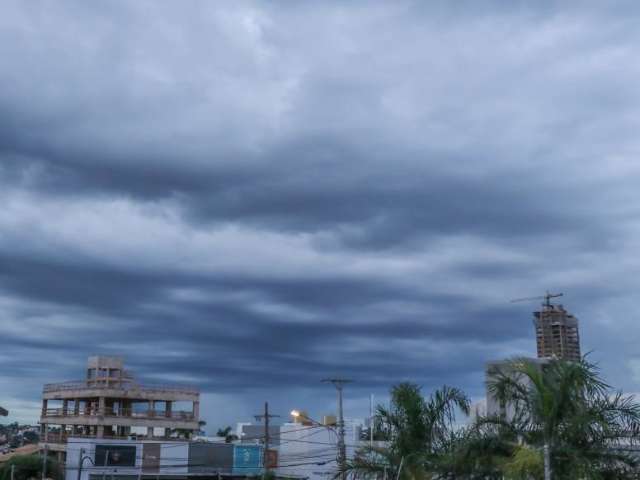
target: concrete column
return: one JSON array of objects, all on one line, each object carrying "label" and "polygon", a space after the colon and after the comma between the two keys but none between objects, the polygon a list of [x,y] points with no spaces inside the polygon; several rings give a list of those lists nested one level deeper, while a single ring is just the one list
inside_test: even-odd
[{"label": "concrete column", "polygon": [[103,438],[104,436],[104,426],[100,425],[98,425],[96,429],[96,437],[99,438]]},{"label": "concrete column", "polygon": [[68,412],[68,400],[66,399],[63,400],[62,411],[63,415],[66,416]]},{"label": "concrete column", "polygon": [[148,416],[151,417],[155,416],[155,400],[150,400],[149,403],[148,412]]},{"label": "concrete column", "polygon": [[42,416],[44,416],[46,415],[46,411],[48,406],[48,401],[47,399],[43,399],[42,402]]},{"label": "concrete column", "polygon": [[172,402],[170,401],[166,401],[165,404],[165,417],[169,418],[171,417],[172,409]]},{"label": "concrete column", "polygon": [[48,440],[48,424],[42,424],[42,433],[43,441],[46,443]]},{"label": "concrete column", "polygon": [[195,401],[197,402],[193,402],[193,415],[195,420],[198,420],[199,418],[199,401]]},{"label": "concrete column", "polygon": [[154,433],[153,428],[154,427],[147,427],[147,437],[152,438]]},{"label": "concrete column", "polygon": [[169,438],[171,435],[171,429],[169,428],[165,428],[164,430],[164,434],[165,438]]},{"label": "concrete column", "polygon": [[105,397],[99,397],[98,410],[98,415],[105,415],[106,399]]}]

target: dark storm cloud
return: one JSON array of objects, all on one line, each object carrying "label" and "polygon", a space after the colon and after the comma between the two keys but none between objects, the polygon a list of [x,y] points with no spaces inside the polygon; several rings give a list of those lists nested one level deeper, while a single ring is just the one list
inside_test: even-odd
[{"label": "dark storm cloud", "polygon": [[260,2],[194,3],[187,7],[153,2],[109,2],[100,5],[8,2],[0,18],[0,164],[0,313],[2,320],[0,393],[10,391],[6,401],[36,400],[41,383],[79,376],[88,353],[121,354],[144,378],[182,380],[199,384],[211,398],[249,407],[273,395],[285,412],[289,402],[309,401],[309,408],[326,408],[331,394],[314,385],[327,374],[357,377],[354,396],[384,392],[392,383],[408,378],[430,387],[449,382],[481,396],[484,361],[534,351],[529,304],[509,304],[509,299],[557,288],[567,293],[567,306],[581,318],[584,350],[595,350],[612,382],[633,390],[640,375],[633,307],[637,302],[637,140],[637,8],[632,4],[570,6],[553,3],[404,2],[346,5],[341,2],[299,3],[285,7]]},{"label": "dark storm cloud", "polygon": [[[182,163],[145,167],[144,158],[138,164],[135,157],[126,165],[109,165],[108,158],[97,162],[33,161],[23,157],[6,164],[5,175],[56,195],[101,194],[125,195],[145,201],[173,199],[184,209],[186,217],[195,223],[243,222],[263,228],[301,232],[316,232],[332,229],[343,245],[355,248],[386,248],[425,240],[432,236],[466,233],[501,237],[539,235],[563,230],[582,233],[584,242],[601,242],[602,234],[598,224],[587,225],[588,213],[584,208],[593,202],[587,192],[546,179],[533,183],[526,177],[536,175],[535,171],[517,171],[510,169],[497,175],[490,184],[483,178],[472,178],[433,170],[431,158],[438,158],[437,153],[424,152],[426,166],[417,158],[412,162],[394,162],[393,156],[402,151],[387,152],[375,162],[368,161],[366,150],[346,147],[339,139],[337,144],[323,147],[318,144],[336,142],[335,138],[328,137],[296,145],[281,146],[266,159],[250,159],[250,167],[215,166],[215,154],[212,168],[191,169]],[[354,171],[339,158],[365,166],[365,171]],[[558,211],[553,207],[560,203],[569,203],[569,209]],[[441,160],[455,162],[456,158],[441,155]],[[583,212],[574,208],[578,203],[583,207]],[[546,194],[540,197],[541,187]]]}]

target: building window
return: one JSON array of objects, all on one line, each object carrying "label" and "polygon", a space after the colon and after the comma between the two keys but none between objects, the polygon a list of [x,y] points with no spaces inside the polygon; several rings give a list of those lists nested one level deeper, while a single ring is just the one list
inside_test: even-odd
[{"label": "building window", "polygon": [[136,446],[97,445],[95,452],[95,462],[96,466],[135,466],[136,456]]}]

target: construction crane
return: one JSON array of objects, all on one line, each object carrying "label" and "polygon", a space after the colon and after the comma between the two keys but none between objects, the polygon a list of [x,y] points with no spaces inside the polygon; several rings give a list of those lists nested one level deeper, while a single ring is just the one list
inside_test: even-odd
[{"label": "construction crane", "polygon": [[510,301],[510,303],[514,303],[518,302],[538,300],[544,300],[543,306],[550,308],[552,306],[550,301],[551,299],[563,296],[563,293],[552,294],[548,290],[544,296],[531,297],[515,299]]}]

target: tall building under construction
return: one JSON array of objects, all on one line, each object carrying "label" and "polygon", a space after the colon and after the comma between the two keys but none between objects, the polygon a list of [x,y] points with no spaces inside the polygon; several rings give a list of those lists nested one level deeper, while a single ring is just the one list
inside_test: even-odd
[{"label": "tall building under construction", "polygon": [[534,324],[536,329],[537,355],[540,359],[553,358],[577,361],[581,359],[578,319],[565,310],[561,304],[555,305],[550,303],[547,297],[547,302],[543,304],[541,311],[534,312]]}]

